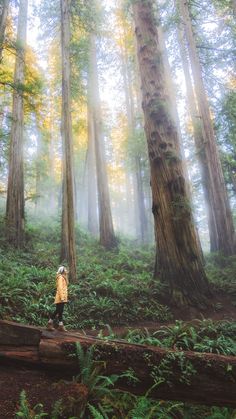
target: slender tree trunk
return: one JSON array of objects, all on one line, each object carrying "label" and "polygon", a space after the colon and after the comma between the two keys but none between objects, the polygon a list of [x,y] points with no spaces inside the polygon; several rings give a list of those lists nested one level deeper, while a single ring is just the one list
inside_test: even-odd
[{"label": "slender tree trunk", "polygon": [[41,204],[41,199],[40,195],[41,191],[40,192],[41,186],[41,172],[40,168],[42,156],[42,141],[40,129],[41,128],[37,127],[37,147],[36,156],[35,175],[35,203],[34,201],[35,207],[35,214],[36,216],[40,214],[41,207],[40,202]]},{"label": "slender tree trunk", "polygon": [[76,281],[76,248],[75,244],[74,211],[74,196],[73,157],[72,125],[71,118],[70,78],[70,13],[69,8],[70,4],[70,0],[61,0],[61,40],[62,62],[62,130],[63,152],[63,194],[62,217],[62,249],[65,248],[64,250],[63,259],[67,261],[69,266],[70,278],[72,281]]},{"label": "slender tree trunk", "polygon": [[[143,183],[141,165],[141,161],[140,157],[136,151],[134,158],[135,177],[136,195],[137,214],[138,216],[137,221],[138,221],[137,225],[138,229],[137,228],[138,237],[143,243],[147,241],[147,220],[145,204],[144,200]],[[125,49],[123,60],[123,74],[124,86],[126,101],[127,112],[128,126],[129,135],[131,136],[132,140],[135,135],[136,126],[135,121],[135,115],[134,102],[132,90],[132,80],[130,72],[128,65],[127,53]]]},{"label": "slender tree trunk", "polygon": [[13,100],[12,121],[10,147],[9,166],[6,213],[7,239],[13,246],[20,248],[22,247],[24,240],[24,185],[23,162],[23,121],[24,117],[23,108],[23,91],[22,86],[24,82],[26,35],[27,27],[27,18],[28,0],[20,0],[17,36],[17,45],[14,78],[14,83],[16,87],[13,94]]},{"label": "slender tree trunk", "polygon": [[232,0],[232,5],[234,17],[236,18],[236,0]]},{"label": "slender tree trunk", "polygon": [[95,151],[94,128],[92,109],[91,102],[91,92],[88,96],[88,159],[87,157],[88,164],[88,229],[91,234],[95,236],[98,234],[98,226],[97,205],[97,196],[96,173],[96,168]]},{"label": "slender tree trunk", "polygon": [[144,199],[143,182],[142,175],[141,160],[140,158],[137,154],[135,157],[135,173],[136,177],[137,193],[138,216],[139,220],[139,235],[142,243],[148,242],[147,241],[147,221],[145,203]]},{"label": "slender tree trunk", "polygon": [[2,56],[3,44],[4,42],[6,25],[10,1],[8,0],[3,0],[1,1],[0,10],[0,62],[1,64]]},{"label": "slender tree trunk", "polygon": [[117,242],[114,232],[113,225],[110,201],[108,182],[106,166],[104,145],[103,141],[102,132],[101,109],[99,93],[98,75],[96,53],[95,35],[91,33],[90,44],[90,65],[91,83],[93,95],[92,101],[93,105],[94,130],[96,163],[98,195],[99,217],[100,242],[104,247],[109,248],[116,246]]},{"label": "slender tree trunk", "polygon": [[212,251],[217,248],[217,232],[213,208],[209,203],[211,200],[211,195],[210,190],[211,186],[209,183],[210,177],[208,168],[206,160],[206,156],[204,142],[202,123],[196,104],[194,94],[191,77],[189,67],[187,53],[185,48],[184,31],[178,28],[178,39],[180,50],[181,59],[185,78],[187,97],[188,107],[193,126],[193,133],[195,145],[197,152],[197,156],[199,161],[204,195],[205,199],[205,203],[207,211],[208,224],[210,239],[210,246]]},{"label": "slender tree trunk", "polygon": [[54,113],[50,112],[50,121],[49,142],[49,161],[50,165],[49,170],[50,182],[49,203],[51,213],[54,213],[56,209],[56,200],[55,179],[55,164],[54,159],[55,161],[54,148],[54,139],[53,114]]},{"label": "slender tree trunk", "polygon": [[235,253],[236,249],[236,239],[230,207],[226,189],[218,150],[212,122],[210,114],[209,106],[204,86],[201,67],[191,23],[187,0],[179,0],[178,4],[181,17],[183,21],[188,47],[192,71],[195,87],[195,92],[197,100],[198,108],[202,123],[202,132],[204,140],[201,149],[206,158],[209,194],[208,198],[210,210],[209,212],[210,226],[214,228],[214,223],[217,231],[216,242],[211,242],[211,251],[220,251],[225,255],[231,255]]},{"label": "slender tree trunk", "polygon": [[153,201],[152,207],[155,224],[155,232],[157,247],[155,276],[160,278],[163,282],[168,284],[173,300],[180,304],[190,303],[200,305],[209,293],[209,287],[202,263],[201,251],[194,228],[191,210],[188,198],[181,159],[178,133],[170,111],[170,102],[167,89],[162,56],[157,31],[153,8],[153,0],[148,0],[144,2],[137,0],[133,5],[135,25],[135,31],[137,39],[138,55],[142,87],[143,107],[145,122],[145,126],[151,170],[151,182]]}]

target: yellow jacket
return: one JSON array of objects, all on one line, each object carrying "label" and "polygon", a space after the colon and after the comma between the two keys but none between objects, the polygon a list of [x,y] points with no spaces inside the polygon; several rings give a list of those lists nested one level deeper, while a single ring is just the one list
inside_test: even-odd
[{"label": "yellow jacket", "polygon": [[64,302],[68,302],[68,280],[66,275],[58,274],[56,277],[56,294],[54,303],[56,304],[59,303]]}]

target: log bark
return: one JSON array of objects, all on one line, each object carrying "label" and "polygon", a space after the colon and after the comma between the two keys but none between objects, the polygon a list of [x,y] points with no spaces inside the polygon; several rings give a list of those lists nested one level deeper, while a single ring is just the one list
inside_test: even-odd
[{"label": "log bark", "polygon": [[38,328],[23,325],[23,324],[9,322],[0,320],[0,345],[23,346],[27,345],[31,346],[35,345],[39,345],[42,333]]},{"label": "log bark", "polygon": [[[75,344],[79,341],[84,351],[94,345],[94,361],[103,361],[104,367],[104,374],[122,374],[131,368],[139,381],[130,383],[127,379],[123,378],[118,383],[118,387],[140,396],[150,390],[149,396],[156,399],[171,400],[178,400],[203,404],[236,407],[236,357],[204,353],[188,352],[183,352],[136,344],[131,344],[121,340],[106,341],[72,332],[62,333],[45,331],[38,329],[42,334],[39,344],[24,346],[15,346],[4,345],[4,340],[0,341],[0,356],[2,360],[11,360],[22,361],[47,367],[53,367],[67,374],[70,370],[74,375],[79,369],[77,360],[70,355],[75,353]],[[14,335],[16,330],[19,330],[19,325],[8,322],[7,326],[10,335]],[[0,322],[0,331],[3,326],[4,322]]]}]

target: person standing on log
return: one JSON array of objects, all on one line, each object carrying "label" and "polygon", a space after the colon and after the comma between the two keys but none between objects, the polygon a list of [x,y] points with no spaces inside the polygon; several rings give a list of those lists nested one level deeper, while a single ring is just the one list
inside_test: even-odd
[{"label": "person standing on log", "polygon": [[52,315],[50,317],[48,322],[47,329],[52,331],[55,330],[53,324],[54,319],[58,318],[59,322],[58,332],[59,331],[66,331],[66,330],[63,323],[63,314],[65,303],[69,302],[68,301],[68,273],[65,267],[61,266],[58,270],[57,272],[56,279],[56,294],[54,303],[56,304],[56,309]]}]

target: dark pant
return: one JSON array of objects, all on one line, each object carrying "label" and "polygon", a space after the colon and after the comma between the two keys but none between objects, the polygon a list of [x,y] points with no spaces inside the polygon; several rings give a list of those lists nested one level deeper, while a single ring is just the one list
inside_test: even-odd
[{"label": "dark pant", "polygon": [[60,323],[61,322],[63,321],[63,312],[65,303],[61,302],[63,303],[58,303],[56,304],[56,308],[55,312],[51,315],[51,318],[54,319],[57,317],[58,317]]}]

